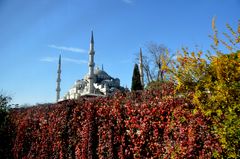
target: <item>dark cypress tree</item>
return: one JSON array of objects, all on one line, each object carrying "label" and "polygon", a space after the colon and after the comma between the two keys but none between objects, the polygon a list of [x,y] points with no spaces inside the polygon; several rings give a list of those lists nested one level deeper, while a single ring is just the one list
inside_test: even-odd
[{"label": "dark cypress tree", "polygon": [[141,83],[139,69],[137,64],[135,64],[133,72],[132,80],[132,84],[131,89],[133,91],[139,90],[143,90],[143,87]]}]

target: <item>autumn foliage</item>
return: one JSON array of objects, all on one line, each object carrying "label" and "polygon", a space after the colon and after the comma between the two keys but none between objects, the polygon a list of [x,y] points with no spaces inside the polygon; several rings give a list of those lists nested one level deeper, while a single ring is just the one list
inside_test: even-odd
[{"label": "autumn foliage", "polygon": [[27,108],[12,109],[10,113],[10,119],[12,123],[9,127],[9,132],[12,136],[11,150],[12,154],[11,158],[21,158],[25,159],[38,158],[115,158],[119,158],[123,159],[128,158],[209,158],[222,152],[218,142],[217,136],[210,132],[212,122],[198,111],[193,111],[195,107],[190,102],[183,98],[173,96],[173,89],[168,85],[166,89],[141,92],[125,93],[119,93],[112,97],[91,99],[82,98],[77,101],[72,100],[60,102],[56,104],[43,105]]},{"label": "autumn foliage", "polygon": [[[211,118],[213,125],[212,132],[218,135],[221,145],[223,153],[222,154],[222,158],[240,158],[240,85],[240,20],[235,31],[231,26],[227,25],[228,33],[223,33],[224,37],[222,41],[218,36],[218,32],[215,26],[215,18],[213,19],[212,27],[214,32],[214,36],[210,36],[213,40],[213,45],[210,46],[214,52],[212,55],[209,50],[207,54],[202,51],[193,51],[191,52],[187,49],[183,48],[182,52],[178,57],[175,67],[169,70],[173,75],[177,84],[176,91],[178,93],[192,101],[199,110],[207,117]],[[220,49],[223,45],[226,48],[224,52]]]}]

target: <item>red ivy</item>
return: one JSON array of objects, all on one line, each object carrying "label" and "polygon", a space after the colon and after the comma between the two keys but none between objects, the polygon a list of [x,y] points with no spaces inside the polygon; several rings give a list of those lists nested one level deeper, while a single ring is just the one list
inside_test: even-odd
[{"label": "red ivy", "polygon": [[13,144],[12,151],[14,158],[63,158],[119,158],[123,159],[128,158],[211,158],[214,151],[222,153],[216,136],[210,132],[211,121],[205,117],[199,112],[193,113],[194,106],[183,98],[173,98],[173,89],[165,87],[164,91],[149,91],[124,94],[119,93],[112,97],[92,99],[81,99],[77,101],[70,100],[51,105],[44,105],[28,108],[13,109],[10,115],[13,125],[14,136],[12,140]]}]

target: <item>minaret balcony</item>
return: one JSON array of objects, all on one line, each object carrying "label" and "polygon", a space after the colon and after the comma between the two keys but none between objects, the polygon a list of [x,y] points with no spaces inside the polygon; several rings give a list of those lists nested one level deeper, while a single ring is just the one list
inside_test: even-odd
[{"label": "minaret balcony", "polygon": [[96,65],[94,63],[90,63],[89,66],[90,67],[94,67]]},{"label": "minaret balcony", "polygon": [[90,51],[89,53],[90,55],[94,55],[95,53],[95,51]]}]

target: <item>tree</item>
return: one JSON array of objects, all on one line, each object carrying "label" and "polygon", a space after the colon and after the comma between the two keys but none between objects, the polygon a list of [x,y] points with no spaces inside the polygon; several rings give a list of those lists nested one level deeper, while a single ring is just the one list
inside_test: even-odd
[{"label": "tree", "polygon": [[168,79],[167,72],[167,68],[170,67],[174,54],[170,55],[168,50],[167,47],[162,44],[158,44],[153,42],[151,42],[147,44],[146,48],[148,55],[149,56],[143,56],[143,70],[146,78],[147,84],[155,81],[159,81],[161,82],[166,81],[167,77]]},{"label": "tree", "polygon": [[175,66],[168,70],[168,71],[172,73],[174,80],[177,85],[177,87],[176,87],[178,92],[181,92],[182,96],[184,94],[186,94],[186,95],[194,91],[198,83],[200,83],[206,73],[208,65],[206,59],[202,58],[203,51],[199,51],[196,53],[195,51],[189,52],[188,49],[184,48],[182,49],[183,53],[178,56]]},{"label": "tree", "polygon": [[11,153],[10,148],[11,150],[10,141],[10,135],[11,135],[8,131],[8,125],[9,127],[8,114],[9,114],[8,110],[11,105],[9,104],[11,100],[11,97],[0,94],[0,156],[4,158],[11,158],[9,157]]},{"label": "tree", "polygon": [[[213,19],[212,27],[214,32],[214,36],[210,36],[214,42],[211,46],[214,52],[213,56],[209,50],[208,53],[207,58],[202,58],[202,51],[194,52],[190,52],[186,49],[183,49],[183,53],[179,56],[177,65],[171,70],[177,82],[177,89],[180,93],[184,92],[187,98],[189,97],[201,112],[211,119],[213,124],[212,130],[219,138],[219,140],[223,149],[223,158],[240,158],[240,152],[240,101],[239,99],[240,95],[240,50],[239,52],[240,44],[240,22],[236,31],[228,25],[226,26],[230,32],[230,35],[225,33],[223,34],[228,41],[220,40],[218,36],[218,32],[215,26],[215,19]],[[223,53],[219,47],[221,43],[228,50]]]},{"label": "tree", "polygon": [[133,72],[132,80],[132,84],[131,89],[133,91],[139,90],[143,90],[143,87],[141,83],[139,69],[137,64],[135,64]]},{"label": "tree", "polygon": [[0,94],[0,109],[1,111],[6,110],[11,106],[9,104],[12,99],[11,97],[3,95],[4,94]]},{"label": "tree", "polygon": [[11,97],[3,95],[4,94],[0,94],[0,129],[1,129],[3,128],[6,121],[6,119],[8,112],[8,108],[10,107],[9,102],[11,101]]},{"label": "tree", "polygon": [[225,151],[225,155],[230,158],[236,158],[240,157],[240,151],[239,153],[240,145],[240,97],[240,59],[240,50],[239,52],[213,58],[204,77],[201,82],[198,83],[196,87],[194,97],[194,101],[200,109],[207,116],[212,118],[213,122],[216,126],[214,130],[219,136],[222,146]]}]

